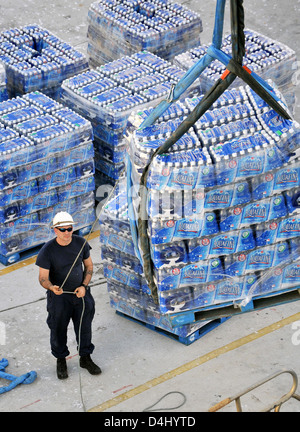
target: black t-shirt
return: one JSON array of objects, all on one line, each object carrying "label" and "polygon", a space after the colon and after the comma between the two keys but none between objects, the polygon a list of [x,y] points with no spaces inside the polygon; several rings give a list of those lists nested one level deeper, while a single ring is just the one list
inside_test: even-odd
[{"label": "black t-shirt", "polygon": [[[73,234],[71,243],[66,246],[62,246],[57,243],[56,238],[49,241],[42,247],[37,257],[36,265],[42,268],[49,270],[49,279],[53,285],[61,286],[74,262],[85,241],[85,239],[77,235]],[[63,287],[63,291],[73,291],[83,283],[83,260],[89,258],[91,248],[88,243],[86,243],[69,276]]]}]

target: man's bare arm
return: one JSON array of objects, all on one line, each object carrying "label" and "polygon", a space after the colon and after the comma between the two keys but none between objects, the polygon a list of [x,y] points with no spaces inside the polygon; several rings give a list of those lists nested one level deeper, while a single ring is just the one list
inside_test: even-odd
[{"label": "man's bare arm", "polygon": [[83,282],[85,285],[89,285],[90,282],[93,274],[93,263],[91,257],[90,257],[83,261],[84,267],[84,277]]},{"label": "man's bare arm", "polygon": [[55,285],[52,284],[49,278],[49,270],[45,269],[44,269],[40,267],[39,270],[39,282],[42,287],[48,290],[52,291],[57,295],[59,295],[63,293],[59,286]]}]

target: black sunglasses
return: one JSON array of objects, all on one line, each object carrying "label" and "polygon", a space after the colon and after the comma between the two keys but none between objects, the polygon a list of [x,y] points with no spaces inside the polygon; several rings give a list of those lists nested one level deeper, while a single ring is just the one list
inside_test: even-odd
[{"label": "black sunglasses", "polygon": [[67,232],[65,231],[71,232],[73,229],[73,227],[65,228],[61,228],[57,227],[57,229],[61,232]]}]

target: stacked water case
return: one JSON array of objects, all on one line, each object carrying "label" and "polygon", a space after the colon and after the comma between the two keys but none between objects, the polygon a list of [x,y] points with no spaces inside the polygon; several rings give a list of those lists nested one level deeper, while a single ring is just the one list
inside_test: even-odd
[{"label": "stacked water case", "polygon": [[103,209],[99,220],[100,224],[100,233],[101,253],[104,275],[107,279],[107,286],[111,307],[123,315],[134,319],[159,333],[166,334],[187,345],[198,339],[204,334],[222,323],[225,319],[205,320],[195,323],[187,323],[173,327],[168,315],[162,312],[160,306],[154,302],[143,274],[143,268],[137,255],[130,228],[130,208],[128,207],[126,177],[124,174],[115,187],[111,196]]},{"label": "stacked water case", "polygon": [[[148,51],[143,51],[124,57],[73,77],[63,82],[61,92],[61,100],[65,104],[90,120],[93,126],[94,134],[96,177],[97,184],[109,184],[113,185],[120,176],[125,166],[126,145],[125,133],[129,116],[133,110],[145,108],[167,98],[172,91],[172,87],[181,79],[185,72],[180,68],[174,66],[169,62]],[[198,82],[191,88],[191,92],[199,90]],[[177,112],[173,112],[174,117]]]},{"label": "stacked water case", "polygon": [[93,130],[89,121],[40,92],[36,91],[0,103],[0,240],[0,260],[4,265],[19,260],[21,252],[30,249],[47,241],[54,235],[50,227],[55,213],[59,211],[67,211],[72,214],[78,229],[90,226],[94,220],[94,167]]},{"label": "stacked water case", "polygon": [[[244,31],[245,37],[245,46],[246,52],[242,63],[265,80],[270,79],[275,83],[279,90],[283,95],[290,110],[293,114],[295,103],[295,82],[292,78],[297,71],[297,60],[295,52],[287,46],[282,43],[265,36],[253,30],[248,29]],[[203,93],[210,89],[215,82],[225,70],[225,65],[217,60],[215,60],[200,74],[200,80]],[[174,64],[186,69],[192,67],[207,51],[208,46],[202,45],[187,51],[177,56],[174,60]],[[224,37],[221,48],[223,52],[231,56],[232,45],[231,44],[231,35]],[[238,77],[231,86],[237,87],[243,84]]]},{"label": "stacked water case", "polygon": [[188,49],[199,45],[202,28],[202,23],[199,15],[195,12],[190,10],[183,5],[167,0],[154,0],[150,2],[142,0],[100,0],[92,4],[88,13],[88,51],[90,66],[95,67],[104,63],[109,62],[124,56],[129,56],[138,51],[145,50],[155,53],[161,57],[169,60]]},{"label": "stacked water case", "polygon": [[[178,316],[177,325],[189,324],[196,319],[184,312],[212,309],[238,304],[245,307],[255,299],[296,291],[299,287],[299,254],[300,244],[299,227],[300,163],[299,159],[300,127],[294,120],[284,120],[247,86],[225,91],[217,101],[168,152],[153,159],[147,180],[148,200],[144,215],[148,220],[148,228],[154,277],[158,292],[159,312],[168,316]],[[150,111],[145,110],[133,114],[129,119],[130,158],[127,170],[127,187],[116,189],[102,216],[102,223],[107,228],[107,236],[102,235],[102,251],[109,290],[112,285],[114,296],[118,282],[122,282],[122,291],[118,294],[126,304],[130,303],[129,313],[134,314],[135,306],[128,298],[135,299],[134,294],[142,297],[147,305],[150,297],[149,287],[144,277],[139,245],[140,238],[134,241],[136,258],[130,257],[123,249],[118,252],[118,260],[109,240],[109,229],[114,225],[121,235],[123,229],[135,239],[134,231],[128,229],[130,220],[136,223],[140,201],[137,193],[140,177],[153,152],[170,134],[175,122],[181,122],[184,115],[172,120],[159,119],[153,126],[142,129],[137,128]],[[189,112],[199,102],[200,96],[179,102]],[[277,95],[283,100],[282,95],[276,90]]]},{"label": "stacked water case", "polygon": [[7,88],[9,97],[16,97],[37,90],[43,91],[47,95],[56,99],[59,97],[60,88],[62,81],[75,74],[82,72],[88,68],[88,63],[85,56],[47,30],[35,24],[18,28],[14,28],[3,31],[0,35],[0,61],[5,65],[7,80]]}]

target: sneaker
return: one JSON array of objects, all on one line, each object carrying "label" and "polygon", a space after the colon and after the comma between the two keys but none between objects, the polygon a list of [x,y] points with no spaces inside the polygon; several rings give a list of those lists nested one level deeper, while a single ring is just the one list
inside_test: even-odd
[{"label": "sneaker", "polygon": [[87,369],[89,373],[93,375],[97,375],[101,374],[102,371],[101,370],[92,360],[89,354],[84,356],[80,357],[80,366],[83,368]]},{"label": "sneaker", "polygon": [[64,379],[68,378],[68,376],[66,360],[65,358],[58,358],[57,361],[57,375],[58,379]]}]

